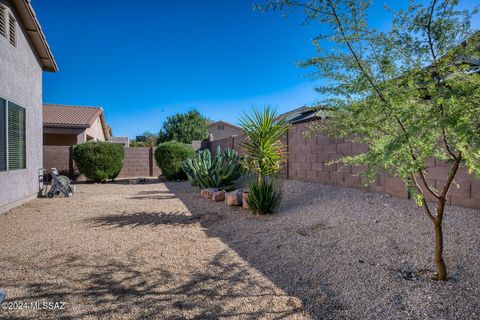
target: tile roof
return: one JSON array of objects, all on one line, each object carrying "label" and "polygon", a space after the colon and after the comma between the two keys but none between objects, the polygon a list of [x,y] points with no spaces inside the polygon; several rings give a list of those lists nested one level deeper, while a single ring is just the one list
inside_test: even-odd
[{"label": "tile roof", "polygon": [[294,114],[301,113],[305,111],[311,110],[312,108],[307,106],[304,106],[288,111],[277,116],[277,118],[292,116],[290,115]]},{"label": "tile roof", "polygon": [[89,128],[98,117],[103,113],[103,109],[101,107],[79,106],[71,106],[55,104],[43,104],[43,120],[44,126],[51,127]]},{"label": "tile roof", "polygon": [[312,107],[305,106],[298,108],[282,114],[277,117],[277,119],[284,118],[287,122],[292,124],[311,121],[319,119],[324,119],[329,117],[329,108],[320,106],[314,106]]}]

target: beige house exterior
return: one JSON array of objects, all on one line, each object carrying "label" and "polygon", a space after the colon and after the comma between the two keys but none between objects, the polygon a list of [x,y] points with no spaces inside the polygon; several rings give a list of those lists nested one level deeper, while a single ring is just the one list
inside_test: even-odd
[{"label": "beige house exterior", "polygon": [[242,134],[242,129],[239,127],[235,125],[222,121],[218,121],[210,124],[208,128],[209,138],[210,141],[222,139],[230,137],[234,135],[238,135],[237,136]]},{"label": "beige house exterior", "polygon": [[57,104],[43,104],[43,144],[51,146],[71,146],[90,141],[108,141],[111,136],[111,129],[106,123],[103,109],[100,107],[61,105]]}]

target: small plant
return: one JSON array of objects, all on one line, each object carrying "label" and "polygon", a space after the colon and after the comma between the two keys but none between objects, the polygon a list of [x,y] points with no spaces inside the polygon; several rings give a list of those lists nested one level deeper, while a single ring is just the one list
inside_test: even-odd
[{"label": "small plant", "polygon": [[73,157],[80,173],[84,174],[89,180],[97,182],[105,181],[109,179],[115,179],[118,175],[123,167],[124,153],[124,149],[122,145],[106,142],[89,142],[75,146]]},{"label": "small plant", "polygon": [[169,180],[182,180],[187,178],[186,174],[182,169],[182,165],[186,160],[195,156],[195,152],[190,145],[181,143],[176,141],[169,141],[159,145],[155,151],[155,159],[158,166],[161,170],[163,175]]},{"label": "small plant", "polygon": [[277,209],[281,202],[282,198],[282,193],[281,184],[279,180],[274,178],[268,177],[264,177],[260,179],[253,179],[249,186],[249,191],[247,201],[249,207],[254,213],[261,214],[269,214],[273,213]]},{"label": "small plant", "polygon": [[229,190],[233,188],[234,181],[241,177],[243,173],[243,169],[240,163],[241,158],[235,150],[231,149],[225,149],[222,153],[219,146],[213,159],[209,150],[204,150],[197,152],[196,157],[191,159],[186,160],[182,167],[192,184],[204,188],[221,188]]}]

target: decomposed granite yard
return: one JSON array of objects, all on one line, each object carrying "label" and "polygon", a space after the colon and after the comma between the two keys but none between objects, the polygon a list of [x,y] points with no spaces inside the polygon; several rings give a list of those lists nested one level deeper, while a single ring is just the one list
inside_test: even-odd
[{"label": "decomposed granite yard", "polygon": [[370,192],[286,180],[284,202],[275,216],[254,216],[250,212],[201,199],[197,190],[186,183],[157,183],[141,185],[106,184],[79,184],[74,198],[38,199],[0,216],[0,286],[8,292],[8,302],[28,303],[65,302],[63,310],[0,310],[0,318],[17,319],[47,318],[112,319],[357,319],[480,319],[480,211],[453,207],[447,209],[445,225],[445,256],[451,279],[443,283],[431,281],[433,235],[430,222],[412,202]]}]

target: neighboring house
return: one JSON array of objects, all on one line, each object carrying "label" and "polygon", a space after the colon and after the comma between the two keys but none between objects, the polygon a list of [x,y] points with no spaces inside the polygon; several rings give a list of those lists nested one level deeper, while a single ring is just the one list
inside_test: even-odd
[{"label": "neighboring house", "polygon": [[239,127],[235,125],[222,121],[212,122],[208,127],[208,131],[210,139],[211,140],[217,140],[227,138],[236,135],[238,136],[242,134],[242,129]]},{"label": "neighboring house", "polygon": [[71,146],[90,141],[106,141],[110,139],[111,129],[106,123],[104,113],[102,107],[76,106],[72,106],[53,104],[43,104],[43,145]]},{"label": "neighboring house", "polygon": [[0,213],[32,199],[37,196],[40,189],[39,176],[39,170],[42,166],[42,71],[58,72],[57,66],[29,0],[0,0]]},{"label": "neighboring house", "polygon": [[304,106],[299,108],[289,111],[278,116],[277,119],[281,118],[285,118],[286,122],[292,124],[302,123],[320,119],[324,119],[329,117],[329,112],[332,111],[325,107],[316,106],[318,107],[312,107]]},{"label": "neighboring house", "polygon": [[122,137],[110,136],[108,142],[113,143],[121,144],[125,147],[129,147],[129,144],[130,142],[128,137]]}]

